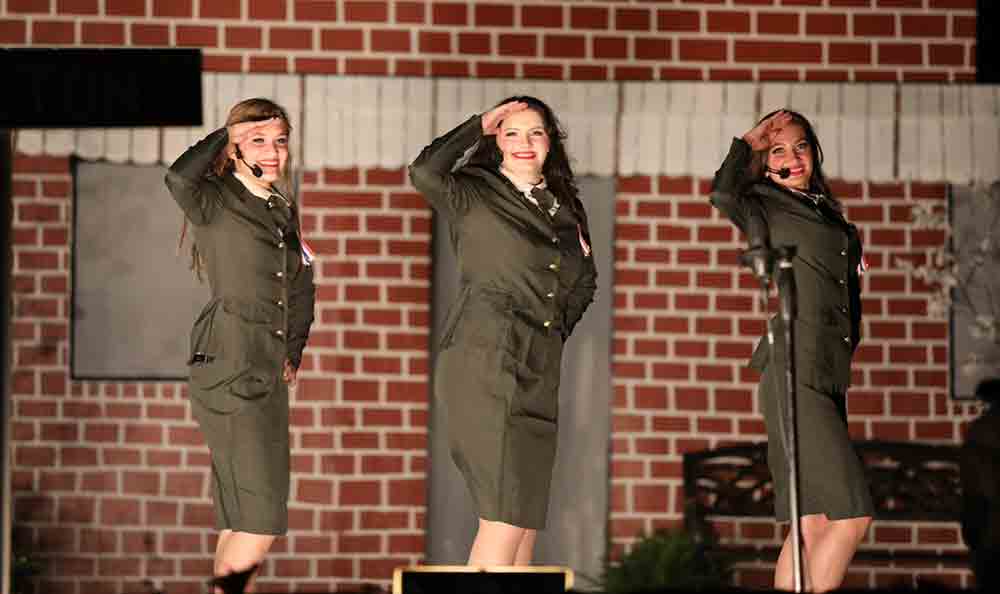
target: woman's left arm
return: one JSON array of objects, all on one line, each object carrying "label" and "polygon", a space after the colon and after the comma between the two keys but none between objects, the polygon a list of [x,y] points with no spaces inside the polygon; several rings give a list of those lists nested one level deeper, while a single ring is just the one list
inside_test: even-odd
[{"label": "woman's left arm", "polygon": [[589,306],[593,302],[597,287],[597,271],[592,249],[590,253],[584,260],[584,271],[578,278],[570,292],[564,317],[563,330],[563,340],[567,339]]},{"label": "woman's left arm", "polygon": [[292,367],[298,370],[314,318],[315,291],[313,265],[304,265],[291,283],[288,306],[289,310],[288,323],[287,357]]}]

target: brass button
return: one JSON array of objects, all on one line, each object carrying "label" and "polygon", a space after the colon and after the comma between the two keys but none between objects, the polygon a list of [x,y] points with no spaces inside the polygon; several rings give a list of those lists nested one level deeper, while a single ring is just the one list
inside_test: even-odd
[{"label": "brass button", "polygon": [[550,320],[547,320],[543,322],[543,326],[546,328],[548,328],[550,327],[552,323]]},{"label": "brass button", "polygon": [[276,301],[276,305],[280,307],[284,306],[285,302],[281,299],[279,299]]},{"label": "brass button", "polygon": [[844,336],[843,339],[844,342],[849,344],[850,342],[850,337],[848,336]]},{"label": "brass button", "polygon": [[846,314],[848,310],[846,306],[840,306],[839,309],[841,312]]},{"label": "brass button", "polygon": [[559,269],[559,265],[556,263],[553,263],[549,264],[548,268],[553,271],[557,271]]},{"label": "brass button", "polygon": [[275,273],[275,276],[279,278],[283,278],[284,276],[284,272],[280,271],[279,271]]},{"label": "brass button", "polygon": [[546,295],[546,297],[550,299],[554,298],[555,294],[554,292],[548,292]]},{"label": "brass button", "polygon": [[284,241],[279,241],[277,245],[278,249],[282,249],[286,247],[286,245]]},{"label": "brass button", "polygon": [[559,239],[559,238],[554,236],[554,237],[551,238],[552,243],[554,244],[558,244],[560,240]]},{"label": "brass button", "polygon": [[841,250],[840,255],[842,256],[846,256],[847,254],[847,250],[845,249],[846,250]]},{"label": "brass button", "polygon": [[846,283],[846,279],[839,279],[838,281],[840,285],[845,285]]},{"label": "brass button", "polygon": [[285,334],[283,330],[279,329],[277,330],[275,330],[275,334],[280,337],[283,337],[284,335]]}]

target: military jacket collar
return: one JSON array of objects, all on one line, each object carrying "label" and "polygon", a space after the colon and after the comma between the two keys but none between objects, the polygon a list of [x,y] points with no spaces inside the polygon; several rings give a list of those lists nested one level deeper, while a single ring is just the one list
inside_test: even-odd
[{"label": "military jacket collar", "polygon": [[[481,179],[492,189],[506,199],[497,203],[500,208],[507,211],[534,228],[541,234],[547,237],[552,236],[553,226],[553,218],[538,207],[522,198],[522,194],[512,181],[498,171],[478,166],[467,166],[462,168],[462,172]],[[538,191],[551,191],[546,188]]]},{"label": "military jacket collar", "polygon": [[294,205],[291,206],[292,215],[289,229],[280,229],[275,219],[269,211],[268,201],[253,194],[243,183],[230,173],[221,178],[222,184],[232,192],[238,199],[228,206],[245,217],[266,228],[277,236],[281,237],[286,233],[294,229],[297,218]]}]

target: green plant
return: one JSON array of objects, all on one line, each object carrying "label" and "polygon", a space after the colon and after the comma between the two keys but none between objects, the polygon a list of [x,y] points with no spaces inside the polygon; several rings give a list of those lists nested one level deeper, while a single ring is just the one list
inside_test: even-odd
[{"label": "green plant", "polygon": [[693,590],[702,589],[720,589],[728,587],[731,570],[729,561],[724,557],[708,554],[687,532],[680,530],[667,531],[661,530],[636,542],[622,559],[607,563],[602,581],[604,589],[610,594],[623,594],[662,588]]}]

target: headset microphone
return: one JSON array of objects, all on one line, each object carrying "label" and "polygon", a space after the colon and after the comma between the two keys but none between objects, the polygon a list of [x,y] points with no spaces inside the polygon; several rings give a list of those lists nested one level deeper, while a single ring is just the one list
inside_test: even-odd
[{"label": "headset microphone", "polygon": [[235,145],[235,156],[245,164],[251,171],[255,177],[259,178],[263,176],[263,171],[261,167],[257,164],[252,164],[247,163],[243,156],[239,147],[239,145]]},{"label": "headset microphone", "polygon": [[772,173],[778,175],[782,179],[787,179],[792,174],[789,168],[785,167],[776,170],[769,167],[766,167],[767,172]]}]

